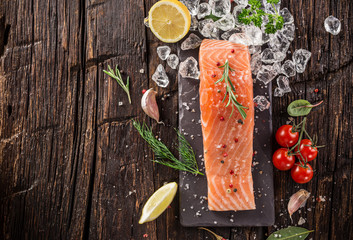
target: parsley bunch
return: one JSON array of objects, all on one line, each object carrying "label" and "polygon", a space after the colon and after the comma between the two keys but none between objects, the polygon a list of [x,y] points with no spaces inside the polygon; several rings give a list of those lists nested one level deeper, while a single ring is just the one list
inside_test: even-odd
[{"label": "parsley bunch", "polygon": [[250,8],[246,8],[241,11],[238,16],[238,21],[249,26],[252,23],[257,27],[261,28],[261,26],[263,22],[263,17],[267,16],[269,21],[268,22],[265,26],[265,32],[268,34],[273,34],[278,30],[282,29],[283,27],[284,21],[282,16],[280,16],[275,7],[275,5],[280,1],[278,0],[267,0],[267,4],[268,3],[272,4],[273,8],[274,8],[275,14],[270,14],[261,9],[261,2],[258,0],[249,0],[248,2],[250,6]]}]

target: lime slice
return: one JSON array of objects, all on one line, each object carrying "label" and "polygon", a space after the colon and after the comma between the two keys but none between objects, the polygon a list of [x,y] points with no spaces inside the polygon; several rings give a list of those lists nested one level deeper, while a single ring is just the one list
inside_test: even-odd
[{"label": "lime slice", "polygon": [[172,182],[163,186],[156,191],[147,201],[144,207],[143,208],[141,217],[138,224],[142,224],[153,220],[160,216],[170,204],[174,198],[177,191],[177,184],[176,182]]}]

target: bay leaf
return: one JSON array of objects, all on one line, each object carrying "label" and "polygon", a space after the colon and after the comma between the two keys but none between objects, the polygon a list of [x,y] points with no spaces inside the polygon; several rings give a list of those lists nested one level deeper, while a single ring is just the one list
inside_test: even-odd
[{"label": "bay leaf", "polygon": [[272,233],[267,239],[268,240],[304,240],[309,234],[310,233],[314,231],[315,230],[308,230],[304,228],[300,227],[294,227],[290,226],[290,227],[282,229]]}]

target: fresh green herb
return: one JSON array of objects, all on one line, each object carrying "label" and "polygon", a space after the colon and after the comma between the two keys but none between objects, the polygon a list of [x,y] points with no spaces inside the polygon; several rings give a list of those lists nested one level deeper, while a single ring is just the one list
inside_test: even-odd
[{"label": "fresh green herb", "polygon": [[258,0],[249,0],[248,2],[250,6],[250,8],[245,8],[237,15],[239,22],[240,22],[246,25],[250,25],[252,22],[256,27],[261,28],[263,21],[263,19],[266,15],[268,18],[268,22],[265,26],[265,32],[268,34],[273,34],[278,30],[282,29],[283,27],[284,21],[283,17],[279,14],[275,6],[279,1],[280,0],[267,0],[267,3],[271,4],[275,12],[275,14],[270,14],[261,9],[261,2]]},{"label": "fresh green herb", "polygon": [[237,108],[239,112],[243,119],[245,119],[247,115],[244,109],[248,109],[248,108],[243,106],[242,104],[237,101],[237,96],[235,93],[235,88],[231,80],[230,81],[229,72],[235,71],[229,66],[229,63],[227,59],[225,63],[225,64],[221,66],[218,67],[220,68],[224,68],[224,71],[222,77],[218,80],[217,80],[215,84],[216,84],[223,81],[226,83],[226,92],[222,102],[224,102],[228,95],[228,102],[226,106],[227,108],[232,102],[232,111],[230,117],[232,116],[235,107]]},{"label": "fresh green herb", "polygon": [[137,121],[133,121],[133,125],[137,130],[143,139],[149,144],[152,149],[154,153],[154,162],[176,169],[181,171],[185,171],[190,172],[194,174],[205,175],[199,171],[195,155],[190,145],[184,137],[177,131],[179,143],[177,144],[180,160],[174,156],[171,152],[167,147],[167,146],[157,139],[154,135],[151,128],[148,127],[145,123],[142,125]]},{"label": "fresh green herb", "polygon": [[222,18],[220,17],[218,17],[212,14],[209,15],[204,18],[207,19],[213,19],[211,20],[216,21]]},{"label": "fresh green herb", "polygon": [[104,70],[102,71],[111,77],[114,78],[123,89],[126,93],[128,97],[129,102],[131,105],[131,99],[129,91],[129,77],[127,77],[127,83],[125,84],[121,76],[120,72],[118,68],[118,66],[116,66],[115,71],[114,73],[113,69],[109,66],[111,65],[108,65],[108,69],[109,71]]},{"label": "fresh green herb", "polygon": [[300,227],[294,227],[290,226],[290,227],[282,229],[272,233],[267,239],[268,240],[276,240],[280,239],[285,240],[299,240],[299,239],[303,240],[312,232],[314,232],[314,230],[308,230],[304,228]]},{"label": "fresh green herb", "polygon": [[299,99],[290,103],[287,109],[288,114],[293,117],[304,116],[308,115],[313,107],[319,106],[323,101],[320,102],[314,105],[313,105],[309,102],[306,100]]},{"label": "fresh green herb", "polygon": [[296,100],[289,104],[288,108],[287,109],[289,115],[297,117],[298,116],[305,116],[302,121],[298,124],[293,123],[293,126],[294,124],[293,130],[297,132],[300,132],[299,137],[299,138],[296,144],[289,149],[288,154],[291,155],[297,156],[301,156],[302,157],[298,157],[299,161],[299,163],[302,167],[306,168],[307,159],[305,159],[302,155],[300,151],[300,145],[304,135],[311,141],[312,145],[312,147],[318,148],[319,147],[325,147],[323,146],[317,146],[317,142],[318,140],[316,135],[312,138],[309,134],[306,129],[306,123],[307,119],[306,115],[308,115],[313,107],[315,107],[323,103],[323,101],[321,101],[315,105],[311,105],[307,100],[305,100],[299,99],[301,100]]}]

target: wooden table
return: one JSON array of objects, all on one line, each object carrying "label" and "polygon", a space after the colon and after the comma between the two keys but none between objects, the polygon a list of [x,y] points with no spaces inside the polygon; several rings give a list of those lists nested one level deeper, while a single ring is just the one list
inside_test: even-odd
[{"label": "wooden table", "polygon": [[[157,40],[143,24],[143,20],[155,0],[135,1],[112,0],[72,1],[17,1],[1,0],[0,5],[0,215],[0,239],[210,239],[208,234],[195,228],[185,228],[180,225],[178,217],[178,200],[174,201],[169,209],[155,221],[139,226],[138,221],[143,205],[149,196],[165,182],[178,181],[178,171],[151,163],[152,153],[133,127],[130,118],[137,118],[153,126],[155,132],[169,147],[177,139],[172,127],[178,126],[178,106],[177,71],[168,69],[171,82],[166,89],[157,88],[151,77],[160,61],[156,53],[156,47],[164,44]],[[292,224],[287,214],[281,214],[286,208],[289,197],[300,188],[306,188],[312,195],[305,208],[293,216],[293,224],[297,223],[301,215],[308,221],[302,226],[316,231],[310,236],[314,239],[353,239],[353,150],[353,93],[353,0],[334,1],[284,0],[281,7],[288,7],[293,14],[297,28],[295,39],[289,50],[304,48],[312,51],[312,57],[306,72],[291,79],[292,93],[273,100],[274,129],[287,121],[286,107],[292,100],[303,98],[313,102],[324,100],[324,104],[309,116],[308,128],[311,133],[318,133],[321,144],[325,144],[313,166],[316,170],[314,179],[306,185],[295,184],[288,173],[275,171],[276,219],[275,226],[259,228],[215,228],[214,231],[228,239],[263,239],[272,231]],[[158,125],[144,114],[140,106],[141,91],[152,87],[158,89],[161,117],[167,126]],[[131,79],[132,105],[129,105],[125,94],[115,81],[103,74],[102,70],[117,63]],[[337,37],[325,32],[323,22],[330,14],[337,16],[342,21],[342,31]],[[326,201],[313,201],[320,196],[325,196]],[[168,44],[175,54],[177,45]]]}]

